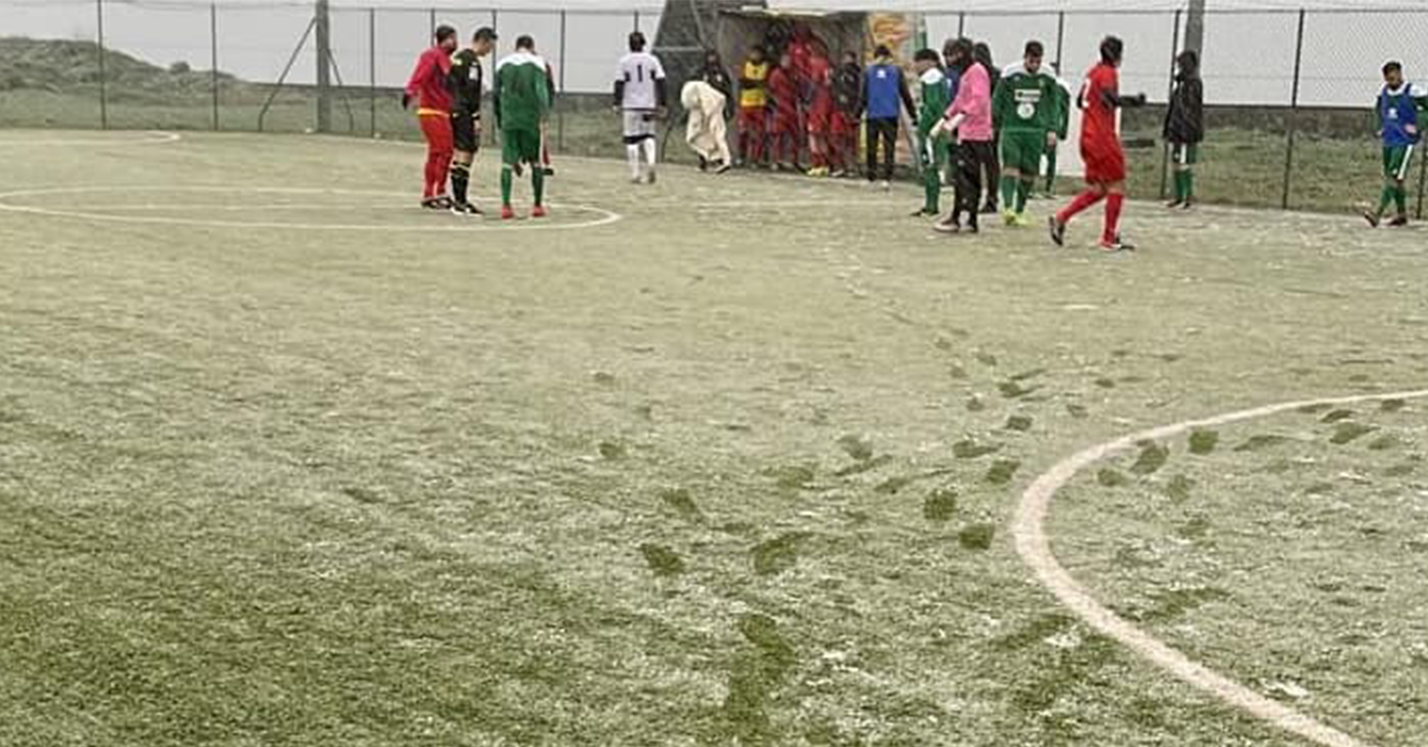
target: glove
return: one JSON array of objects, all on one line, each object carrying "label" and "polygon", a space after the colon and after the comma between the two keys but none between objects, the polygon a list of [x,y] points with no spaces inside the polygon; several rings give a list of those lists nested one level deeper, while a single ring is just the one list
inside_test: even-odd
[{"label": "glove", "polygon": [[412,96],[408,93],[403,92],[401,101],[403,110],[409,109],[412,101]]},{"label": "glove", "polygon": [[1147,96],[1143,92],[1134,96],[1129,99],[1133,107],[1142,107],[1146,105],[1147,101]]}]

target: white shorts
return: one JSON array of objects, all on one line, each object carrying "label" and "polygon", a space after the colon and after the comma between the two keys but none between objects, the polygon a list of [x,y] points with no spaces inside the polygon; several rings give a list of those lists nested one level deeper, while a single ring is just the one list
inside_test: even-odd
[{"label": "white shorts", "polygon": [[656,137],[656,114],[654,110],[624,110],[624,139],[626,144],[634,144]]}]

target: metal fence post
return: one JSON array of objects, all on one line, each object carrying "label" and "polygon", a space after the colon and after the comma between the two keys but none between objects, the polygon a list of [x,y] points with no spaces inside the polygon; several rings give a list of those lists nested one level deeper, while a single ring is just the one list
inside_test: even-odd
[{"label": "metal fence post", "polygon": [[640,13],[637,9],[633,13],[633,31],[638,32],[640,29]]},{"label": "metal fence post", "polygon": [[[1182,14],[1182,10],[1176,10],[1174,16],[1167,103],[1169,105],[1170,98],[1174,96],[1176,62],[1178,55]],[[1162,145],[1159,196],[1163,201],[1167,195],[1169,167],[1171,144],[1167,139]]]},{"label": "metal fence post", "polygon": [[1287,143],[1281,208],[1289,209],[1292,179],[1293,160],[1298,114],[1302,67],[1303,47],[1307,12],[1302,8],[1298,14],[1298,23],[1291,103],[1287,125]]},{"label": "metal fence post", "polygon": [[[495,123],[494,111],[490,124],[493,126],[483,127],[483,132],[487,138],[489,144],[494,147],[499,145],[499,128]],[[490,10],[491,22],[491,27],[493,31],[499,31],[499,12],[495,9]],[[495,85],[495,64],[498,60],[499,54],[493,54],[492,74],[492,85]]]},{"label": "metal fence post", "polygon": [[1055,62],[1054,65],[1059,78],[1062,73],[1065,33],[1066,13],[1063,11],[1058,13],[1058,21]]},{"label": "metal fence post", "polygon": [[568,102],[566,96],[567,14],[566,10],[560,10],[560,19],[559,54],[558,58],[559,70],[558,74],[559,96],[556,109],[557,117],[557,151],[563,153],[565,148],[565,109]]},{"label": "metal fence post", "polygon": [[959,39],[965,37],[966,16],[966,12],[964,11],[958,13],[958,30],[957,35]]},{"label": "metal fence post", "polygon": [[377,52],[376,45],[377,11],[375,7],[368,9],[369,21],[369,88],[370,134],[374,139],[377,134]]},{"label": "metal fence post", "polygon": [[210,4],[211,69],[212,105],[212,126],[214,131],[218,131],[220,127],[220,109],[218,42],[218,25],[217,6],[216,2]]},{"label": "metal fence post", "polygon": [[106,56],[105,47],[104,14],[103,0],[96,0],[97,28],[97,42],[99,85],[99,96],[101,129],[108,129],[107,94]]},{"label": "metal fence post", "polygon": [[1420,176],[1418,186],[1417,206],[1416,215],[1417,219],[1422,220],[1424,215],[1425,199],[1424,189],[1428,184],[1428,159],[1420,159]]},{"label": "metal fence post", "polygon": [[431,8],[429,11],[429,36],[434,38],[437,26],[437,12],[435,8]]}]

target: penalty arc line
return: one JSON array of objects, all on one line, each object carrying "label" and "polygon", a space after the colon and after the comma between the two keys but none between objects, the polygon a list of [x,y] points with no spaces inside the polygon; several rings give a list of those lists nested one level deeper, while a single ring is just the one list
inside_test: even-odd
[{"label": "penalty arc line", "polygon": [[1012,533],[1017,553],[1034,572],[1038,581],[1056,596],[1059,601],[1098,632],[1113,639],[1176,678],[1282,730],[1292,733],[1324,747],[1369,747],[1368,744],[1217,673],[1152,636],[1104,606],[1060,564],[1053,552],[1044,525],[1056,493],[1082,470],[1106,458],[1129,450],[1139,442],[1177,437],[1193,429],[1218,426],[1271,416],[1306,407],[1428,398],[1428,389],[1395,393],[1372,394],[1308,400],[1276,404],[1156,428],[1125,436],[1084,450],[1059,462],[1039,477],[1024,491],[1013,521]]}]

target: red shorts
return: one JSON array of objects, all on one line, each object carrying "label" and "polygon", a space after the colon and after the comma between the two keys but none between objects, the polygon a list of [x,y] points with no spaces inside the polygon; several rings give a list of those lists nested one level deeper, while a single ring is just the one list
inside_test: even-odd
[{"label": "red shorts", "polygon": [[799,119],[797,111],[791,110],[781,110],[775,109],[772,118],[771,132],[778,134],[792,133],[796,134],[799,130]]},{"label": "red shorts", "polygon": [[846,136],[852,134],[856,131],[857,127],[856,123],[850,115],[843,111],[835,109],[830,119],[829,131],[832,136]]},{"label": "red shorts", "polygon": [[754,132],[761,133],[765,130],[767,123],[767,110],[762,107],[746,107],[739,110],[738,120],[740,129],[745,132]]},{"label": "red shorts", "polygon": [[438,155],[450,153],[454,150],[454,135],[450,115],[445,113],[436,113],[432,114],[421,114],[418,119],[430,153]]},{"label": "red shorts", "polygon": [[807,124],[808,132],[817,135],[822,135],[830,132],[834,109],[832,99],[820,97],[815,99],[809,109]]},{"label": "red shorts", "polygon": [[1127,178],[1127,170],[1124,152],[1119,142],[1106,142],[1084,141],[1081,148],[1082,157],[1085,168],[1085,181],[1094,184],[1104,184],[1123,181]]}]

